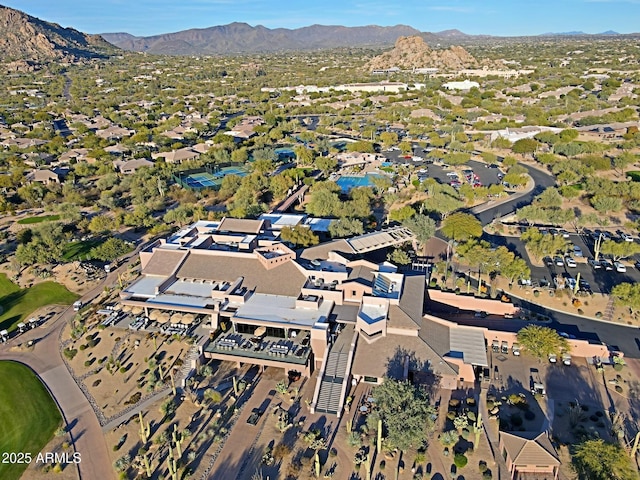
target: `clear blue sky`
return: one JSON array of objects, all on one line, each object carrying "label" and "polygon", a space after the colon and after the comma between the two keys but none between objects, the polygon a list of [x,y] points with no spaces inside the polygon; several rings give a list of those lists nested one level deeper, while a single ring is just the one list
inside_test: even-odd
[{"label": "clear blue sky", "polygon": [[22,10],[36,17],[89,33],[125,32],[142,36],[227,24],[235,21],[272,28],[295,28],[314,24],[355,26],[376,24],[383,26],[405,24],[423,31],[438,31],[455,28],[471,34],[514,35],[532,35],[550,32],[583,31],[587,33],[596,33],[612,30],[622,33],[632,33],[640,30],[640,0],[345,0],[0,0],[3,5]]}]

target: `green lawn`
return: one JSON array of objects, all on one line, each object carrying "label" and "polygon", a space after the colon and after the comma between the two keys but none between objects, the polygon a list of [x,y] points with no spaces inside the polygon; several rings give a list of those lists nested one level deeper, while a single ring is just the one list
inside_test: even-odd
[{"label": "green lawn", "polygon": [[104,238],[95,238],[90,240],[67,243],[64,248],[63,255],[63,260],[67,262],[86,259],[87,256],[92,248],[96,247],[103,243],[106,239]]},{"label": "green lawn", "polygon": [[65,288],[65,287],[55,282],[45,282],[39,283],[28,289],[21,289],[7,278],[5,274],[0,274],[0,305],[3,309],[0,319],[0,330],[7,329],[11,331],[15,329],[15,326],[29,316],[35,310],[43,306],[51,304],[57,304],[70,305],[79,297]]},{"label": "green lawn", "polygon": [[28,217],[20,220],[16,223],[25,225],[28,224],[35,224],[39,223],[52,221],[56,221],[60,219],[60,215],[49,215],[45,216]]},{"label": "green lawn", "polygon": [[[37,455],[53,437],[54,432],[62,423],[62,418],[57,406],[40,380],[29,368],[16,362],[2,361],[0,365],[0,418],[0,452],[18,452],[31,453],[34,462]],[[13,464],[0,462],[0,479],[5,480],[18,480],[28,465],[24,464]]]}]

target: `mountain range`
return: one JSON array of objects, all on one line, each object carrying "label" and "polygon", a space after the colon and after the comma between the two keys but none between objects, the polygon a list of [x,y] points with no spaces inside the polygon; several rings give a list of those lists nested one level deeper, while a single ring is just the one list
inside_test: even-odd
[{"label": "mountain range", "polygon": [[[384,47],[393,45],[399,37],[420,37],[430,45],[443,46],[509,40],[508,38],[483,35],[468,35],[455,29],[432,33],[420,31],[408,25],[398,25],[385,27],[373,25],[356,27],[317,25],[293,29],[277,28],[273,29],[236,22],[230,24],[144,37],[138,37],[125,32],[90,35],[33,17],[23,12],[0,5],[0,63],[10,63],[9,68],[15,70],[32,69],[48,61],[71,62],[114,54],[117,50],[114,46],[124,50],[171,55],[218,55],[242,53],[275,52],[302,50],[314,50],[343,47]],[[569,32],[562,34],[545,34],[544,36],[560,36],[583,35],[583,32]],[[617,35],[612,30],[598,35]]]}]

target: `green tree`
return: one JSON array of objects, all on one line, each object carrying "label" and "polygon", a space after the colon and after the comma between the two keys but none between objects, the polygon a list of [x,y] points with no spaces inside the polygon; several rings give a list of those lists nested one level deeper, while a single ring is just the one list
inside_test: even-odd
[{"label": "green tree", "polygon": [[500,274],[504,277],[508,279],[511,284],[518,279],[529,279],[531,275],[531,272],[527,262],[523,259],[518,257],[509,262],[508,262],[500,267]]},{"label": "green tree", "polygon": [[131,251],[131,247],[122,239],[114,237],[110,237],[100,245],[90,250],[90,257],[104,261],[111,261]]},{"label": "green tree", "polygon": [[625,242],[627,241],[617,242],[612,240],[608,240],[601,243],[600,253],[604,255],[609,255],[613,257],[614,261],[616,261],[630,257],[640,252],[640,244],[633,242]]},{"label": "green tree", "polygon": [[339,211],[342,205],[342,204],[336,192],[326,188],[315,188],[312,192],[309,200],[305,206],[305,211],[312,216],[325,217],[335,216]]},{"label": "green tree", "polygon": [[569,350],[568,342],[558,334],[556,330],[550,328],[537,325],[529,325],[518,331],[517,335],[518,343],[530,353],[537,358],[547,358],[550,353],[558,354]]},{"label": "green tree", "polygon": [[597,211],[605,214],[609,212],[619,212],[622,207],[622,199],[619,197],[610,196],[606,195],[596,195],[591,198],[590,202]]},{"label": "green tree", "polygon": [[339,238],[362,234],[364,231],[364,229],[362,221],[356,218],[341,218],[330,223],[329,230],[330,235],[334,238]]},{"label": "green tree", "polygon": [[361,140],[347,144],[347,151],[352,152],[371,153],[375,153],[375,149],[373,143],[371,142]]},{"label": "green tree", "polygon": [[393,132],[382,132],[380,135],[380,141],[383,143],[384,147],[388,148],[398,143],[398,137],[397,133]]},{"label": "green tree", "polygon": [[396,221],[401,223],[416,214],[416,210],[409,205],[407,205],[397,209],[391,210],[388,216],[390,221]]},{"label": "green tree", "polygon": [[535,139],[529,138],[525,138],[516,141],[511,148],[513,152],[524,155],[529,154],[533,154],[537,149],[539,145]]},{"label": "green tree", "polygon": [[607,443],[601,439],[588,440],[576,445],[572,460],[573,467],[581,478],[592,480],[637,480],[638,474],[633,466],[631,457],[617,444]]},{"label": "green tree", "polygon": [[624,282],[613,287],[611,291],[611,296],[615,299],[617,303],[638,310],[640,309],[640,284]]},{"label": "green tree", "polygon": [[430,212],[434,212],[439,213],[442,221],[452,212],[464,206],[464,202],[458,198],[445,192],[437,192],[429,198],[425,200],[423,204],[426,210]]},{"label": "green tree", "polygon": [[436,410],[431,406],[425,390],[406,381],[395,380],[390,378],[385,378],[382,384],[374,389],[373,394],[376,407],[366,420],[370,430],[376,429],[378,425],[378,420],[381,420],[385,434],[385,442],[392,446],[404,451],[412,447],[419,447],[433,426],[433,420]]},{"label": "green tree", "polygon": [[409,229],[415,236],[417,241],[423,248],[424,253],[426,256],[426,246],[429,239],[435,234],[436,226],[434,220],[427,216],[420,214],[416,214],[403,222],[403,225]]},{"label": "green tree", "polygon": [[553,187],[549,187],[540,194],[535,199],[536,204],[544,208],[559,208],[562,204],[563,200],[562,197],[556,188]]},{"label": "green tree", "polygon": [[292,243],[298,246],[306,247],[319,244],[319,237],[308,228],[297,224],[295,227],[284,227],[281,231],[281,236],[282,240]]},{"label": "green tree", "polygon": [[566,251],[567,241],[559,235],[544,235],[536,228],[530,228],[521,235],[521,239],[525,244],[529,252],[539,259],[547,255],[553,255]]},{"label": "green tree", "polygon": [[482,225],[476,217],[467,213],[458,212],[449,216],[443,220],[441,230],[443,234],[449,238],[458,242],[466,241],[475,238],[479,238],[482,234]]},{"label": "green tree", "polygon": [[405,250],[398,248],[394,248],[387,256],[387,260],[397,265],[406,265],[411,262],[411,258]]}]

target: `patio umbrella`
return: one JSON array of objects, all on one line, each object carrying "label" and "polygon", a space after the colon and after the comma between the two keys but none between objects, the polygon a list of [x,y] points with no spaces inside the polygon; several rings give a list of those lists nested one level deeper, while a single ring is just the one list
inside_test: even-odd
[{"label": "patio umbrella", "polygon": [[118,303],[114,305],[113,308],[114,311],[121,311],[123,307],[124,306],[120,303]]},{"label": "patio umbrella", "polygon": [[195,319],[195,315],[192,313],[186,313],[188,314],[184,314],[181,320],[181,323],[186,325],[190,325],[194,323]]},{"label": "patio umbrella", "polygon": [[183,315],[182,313],[174,313],[171,317],[171,323],[179,323],[182,321]]},{"label": "patio umbrella", "polygon": [[143,313],[144,311],[145,310],[141,307],[139,306],[135,306],[131,309],[131,313],[135,315],[139,315]]},{"label": "patio umbrella", "polygon": [[129,305],[125,305],[122,307],[122,311],[125,312],[131,312],[132,308],[133,307]]},{"label": "patio umbrella", "polygon": [[254,336],[259,337],[261,337],[266,334],[266,327],[262,326],[261,326],[257,328],[256,329],[254,332]]},{"label": "patio umbrella", "polygon": [[160,312],[156,320],[158,323],[163,324],[168,323],[170,318],[170,316],[168,312]]},{"label": "patio umbrella", "polygon": [[161,312],[158,310],[152,310],[149,315],[149,319],[154,321],[157,320]]}]

